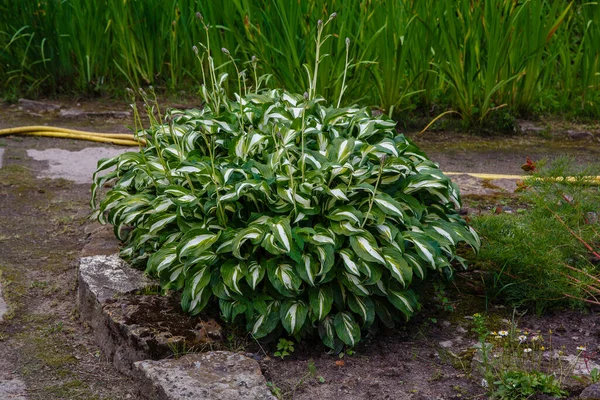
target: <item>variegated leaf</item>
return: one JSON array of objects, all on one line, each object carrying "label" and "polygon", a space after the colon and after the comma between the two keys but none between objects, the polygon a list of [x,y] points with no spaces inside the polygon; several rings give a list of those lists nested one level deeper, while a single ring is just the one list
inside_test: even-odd
[{"label": "variegated leaf", "polygon": [[335,341],[336,343],[336,333],[334,323],[334,317],[328,316],[319,323],[318,328],[319,335],[323,343],[328,347],[332,349],[336,348]]},{"label": "variegated leaf", "polygon": [[330,287],[325,285],[326,286],[322,286],[309,288],[308,293],[311,310],[316,320],[321,321],[328,315],[331,310],[333,303],[333,293]]},{"label": "variegated leaf", "polygon": [[355,253],[362,259],[368,262],[377,262],[385,265],[386,263],[377,245],[377,243],[373,237],[365,234],[350,236],[349,240],[352,248]]},{"label": "variegated leaf", "polygon": [[413,315],[416,310],[418,306],[417,300],[415,295],[412,290],[395,290],[391,288],[388,288],[388,292],[387,299],[399,310],[404,314],[407,320]]},{"label": "variegated leaf", "polygon": [[393,199],[388,195],[382,193],[378,193],[374,199],[374,203],[387,215],[399,218],[401,222],[405,220],[405,212],[404,212],[401,204]]},{"label": "variegated leaf", "polygon": [[149,274],[160,273],[162,270],[170,268],[177,260],[176,247],[171,245],[172,246],[164,246],[158,251],[150,256],[147,266],[146,271]]},{"label": "variegated leaf", "polygon": [[359,226],[362,221],[362,213],[358,210],[353,207],[349,206],[343,206],[337,207],[333,211],[326,215],[327,218],[334,221],[348,221],[358,226]]},{"label": "variegated leaf", "polygon": [[168,224],[172,222],[176,219],[176,214],[159,214],[148,221],[149,226],[149,234],[153,234],[159,231],[163,228]]},{"label": "variegated leaf", "polygon": [[177,253],[180,260],[192,254],[197,254],[211,247],[219,238],[219,233],[214,233],[204,229],[192,229],[185,234],[181,239],[177,249]]},{"label": "variegated leaf", "polygon": [[264,276],[266,271],[266,267],[265,267],[256,261],[251,261],[248,265],[246,275],[246,280],[250,287],[254,290],[256,290],[257,286],[262,280]]},{"label": "variegated leaf", "polygon": [[363,328],[369,327],[373,324],[375,317],[375,308],[373,303],[370,297],[357,296],[353,294],[348,294],[348,305],[351,310],[362,318],[363,322]]},{"label": "variegated leaf", "polygon": [[361,282],[360,278],[347,272],[348,271],[342,271],[339,276],[341,281],[348,290],[355,294],[359,296],[369,296],[371,293],[367,287]]},{"label": "variegated leaf", "polygon": [[196,315],[202,311],[210,299],[212,293],[210,288],[208,285],[199,290],[196,291],[196,293],[192,293],[191,288],[187,280],[183,291],[181,301],[182,309],[186,312],[192,315]]},{"label": "variegated leaf", "polygon": [[360,276],[359,265],[360,262],[353,252],[349,249],[344,249],[338,252],[342,259],[345,267],[348,272],[356,276]]},{"label": "variegated leaf", "polygon": [[250,241],[252,244],[257,245],[263,240],[265,232],[264,233],[264,228],[258,225],[252,225],[247,228],[240,230],[234,238],[232,242],[232,254],[236,257],[240,259],[246,259],[252,255],[252,251],[246,254],[242,254],[242,247],[246,241]]},{"label": "variegated leaf", "polygon": [[304,324],[308,313],[308,308],[302,300],[291,300],[291,299],[283,302],[280,309],[280,315],[281,323],[288,333],[290,335],[294,335],[298,333]]},{"label": "variegated leaf", "polygon": [[268,335],[276,328],[280,321],[280,317],[279,313],[280,305],[278,301],[273,301],[268,303],[265,313],[260,313],[256,318],[252,326],[251,333],[255,339],[259,339]]},{"label": "variegated leaf", "polygon": [[383,249],[384,257],[386,261],[386,266],[391,273],[392,277],[396,279],[403,287],[408,287],[412,280],[412,269],[408,265],[401,252],[389,246]]},{"label": "variegated leaf", "polygon": [[288,218],[274,218],[271,222],[271,231],[274,236],[285,251],[289,252],[291,250],[292,244],[291,246],[292,239],[290,221]]},{"label": "variegated leaf", "polygon": [[408,252],[404,252],[403,255],[404,258],[408,264],[412,269],[415,275],[421,279],[424,279],[426,274],[426,268],[422,265],[423,261],[419,258]]},{"label": "variegated leaf", "polygon": [[438,254],[431,239],[426,235],[422,233],[414,232],[406,232],[405,238],[414,244],[416,251],[420,258],[429,263],[432,268],[436,268],[436,263],[435,259]]},{"label": "variegated leaf", "polygon": [[276,260],[270,260],[267,266],[267,273],[270,281],[278,292],[287,297],[295,296],[293,295],[298,292],[302,281],[296,273],[292,265],[289,263],[275,259]]},{"label": "variegated leaf", "polygon": [[227,286],[231,290],[243,296],[243,294],[240,288],[239,282],[247,273],[246,266],[243,261],[235,260],[229,260],[222,265],[220,269],[221,274],[223,281]]},{"label": "variegated leaf", "polygon": [[311,286],[315,286],[315,280],[320,269],[320,263],[310,254],[305,253],[301,255],[300,261],[296,265],[296,271],[299,276],[306,282]]},{"label": "variegated leaf", "polygon": [[334,321],[334,325],[337,336],[348,346],[352,348],[360,341],[361,336],[360,329],[358,325],[351,314],[347,312],[340,312],[335,315]]}]

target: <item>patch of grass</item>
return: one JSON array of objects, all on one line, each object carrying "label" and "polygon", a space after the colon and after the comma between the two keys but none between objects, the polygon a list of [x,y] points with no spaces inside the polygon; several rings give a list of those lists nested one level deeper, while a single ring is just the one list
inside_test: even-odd
[{"label": "patch of grass", "polygon": [[[490,273],[487,289],[489,298],[501,300],[515,307],[531,307],[538,313],[555,306],[583,307],[586,302],[597,302],[599,268],[597,256],[600,239],[598,223],[591,220],[600,213],[600,186],[591,183],[588,177],[597,175],[598,167],[576,168],[572,160],[560,159],[527,181],[528,188],[522,196],[531,205],[526,211],[516,214],[491,214],[474,217],[471,222],[481,236],[483,243],[478,259],[479,266]],[[562,179],[567,176],[572,176],[571,182]]]},{"label": "patch of grass", "polygon": [[75,379],[51,386],[45,387],[40,395],[47,396],[44,398],[51,398],[70,399],[83,398],[91,400],[99,400],[100,398],[92,394],[87,384],[80,380]]}]

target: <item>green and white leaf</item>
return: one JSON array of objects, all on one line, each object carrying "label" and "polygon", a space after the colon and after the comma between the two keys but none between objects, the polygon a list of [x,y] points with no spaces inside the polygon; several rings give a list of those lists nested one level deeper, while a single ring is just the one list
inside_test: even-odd
[{"label": "green and white leaf", "polygon": [[192,229],[184,235],[181,239],[177,249],[178,258],[181,259],[192,254],[196,254],[208,249],[219,239],[219,233],[214,233],[205,229]]},{"label": "green and white leaf", "polygon": [[304,302],[300,300],[291,300],[291,299],[283,302],[280,309],[280,317],[283,327],[285,328],[289,335],[293,335],[297,334],[304,324],[308,313],[308,308]]},{"label": "green and white leaf", "polygon": [[253,290],[257,289],[258,285],[262,280],[266,272],[266,267],[256,261],[250,261],[248,264],[247,271],[245,276],[248,284]]},{"label": "green and white leaf", "polygon": [[360,316],[363,322],[363,328],[369,327],[373,324],[375,317],[375,308],[373,302],[370,297],[357,296],[352,293],[348,295],[348,305],[350,309],[356,314]]},{"label": "green and white leaf", "polygon": [[340,312],[335,315],[334,321],[334,325],[336,333],[340,340],[350,347],[353,347],[360,341],[361,335],[360,329],[358,325],[351,314],[347,312]]},{"label": "green and white leaf", "polygon": [[308,289],[308,294],[310,307],[313,314],[318,321],[322,320],[328,315],[331,310],[333,303],[333,293],[330,287],[325,285],[317,287],[312,287]]},{"label": "green and white leaf", "polygon": [[361,235],[351,236],[349,238],[350,244],[354,252],[362,259],[368,262],[377,262],[385,265],[386,262],[381,253],[378,247],[375,239],[370,235],[369,236],[366,232]]}]

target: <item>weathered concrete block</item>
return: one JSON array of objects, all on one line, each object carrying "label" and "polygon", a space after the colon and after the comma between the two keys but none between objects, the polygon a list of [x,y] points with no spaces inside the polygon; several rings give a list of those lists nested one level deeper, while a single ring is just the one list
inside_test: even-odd
[{"label": "weathered concrete block", "polygon": [[149,358],[148,350],[142,346],[136,345],[128,327],[113,319],[111,314],[104,311],[105,304],[120,296],[138,291],[155,284],[153,281],[144,276],[143,272],[133,269],[115,254],[110,256],[96,256],[84,257],[80,259],[78,279],[78,304],[80,316],[91,327],[96,341],[108,359],[112,360],[117,369],[127,374],[130,370],[132,362]]},{"label": "weathered concrete block", "polygon": [[134,364],[135,375],[140,383],[140,392],[145,398],[157,400],[203,399],[208,400],[271,400],[275,399],[266,385],[266,381],[257,362],[240,354],[223,351],[210,352],[186,355],[178,359],[171,359],[156,361],[139,361]]},{"label": "weathered concrete block", "polygon": [[155,360],[170,357],[176,352],[187,350],[201,350],[213,341],[220,339],[220,326],[214,320],[202,321],[197,317],[192,317],[182,312],[178,295],[173,293],[167,297],[155,294],[138,295],[134,294],[150,286],[156,286],[157,282],[147,278],[141,271],[132,268],[116,255],[83,257],[80,261],[78,302],[81,318],[88,323],[93,331],[95,340],[107,358],[112,361],[116,368],[123,373],[130,375],[133,362],[146,359]]}]

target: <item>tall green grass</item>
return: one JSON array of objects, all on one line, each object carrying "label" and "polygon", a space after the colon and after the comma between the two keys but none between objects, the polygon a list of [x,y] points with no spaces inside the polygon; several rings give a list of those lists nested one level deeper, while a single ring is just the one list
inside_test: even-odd
[{"label": "tall green grass", "polygon": [[[253,56],[258,57],[260,74],[271,74],[275,84],[290,90],[302,92],[308,89],[309,80],[303,65],[315,65],[313,38],[318,20],[327,20],[334,11],[338,17],[326,28],[330,36],[321,49],[328,56],[321,60],[317,91],[326,96],[339,92],[345,63],[346,37],[350,40],[350,67],[344,101],[373,105],[390,114],[432,109],[434,114],[449,109],[458,113],[467,124],[479,124],[500,108],[515,115],[534,112],[563,111],[600,115],[600,7],[597,1],[539,0],[513,1],[458,0],[453,2],[418,0],[231,0],[220,2],[189,0],[169,1],[157,0],[63,0],[15,1],[1,0],[0,5],[0,91],[9,97],[81,92],[88,94],[119,91],[125,86],[153,85],[170,91],[187,90],[202,84],[201,68],[191,48],[206,40],[204,30],[195,13],[201,12],[214,48],[226,48],[241,65]],[[213,56],[217,64],[228,60],[224,54],[216,51]],[[233,75],[236,71],[230,63],[228,72]]]}]

